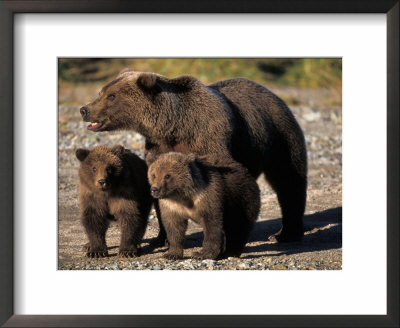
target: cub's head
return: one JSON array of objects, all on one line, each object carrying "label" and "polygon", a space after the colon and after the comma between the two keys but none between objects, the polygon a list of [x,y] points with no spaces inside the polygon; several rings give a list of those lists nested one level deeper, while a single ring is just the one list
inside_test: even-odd
[{"label": "cub's head", "polygon": [[195,177],[197,169],[195,162],[195,157],[193,154],[187,155],[175,152],[172,152],[160,155],[154,163],[150,165],[148,172],[148,176],[151,187],[151,193],[154,198],[167,198],[177,196],[186,196],[190,197],[196,188],[196,181]]},{"label": "cub's head", "polygon": [[106,191],[116,186],[118,179],[121,175],[123,166],[122,161],[122,157],[125,150],[123,147],[118,145],[111,148],[100,146],[96,147],[91,150],[85,149],[76,149],[76,158],[81,162],[79,172],[79,177],[81,181],[92,189],[94,188],[99,190]]},{"label": "cub's head", "polygon": [[167,103],[164,97],[168,97],[173,92],[162,92],[169,91],[182,92],[188,88],[188,84],[194,78],[185,77],[181,77],[174,79],[170,79],[154,73],[144,72],[138,72],[128,69],[123,69],[115,79],[103,87],[94,101],[80,108],[80,113],[84,121],[91,123],[87,126],[87,130],[96,131],[127,130],[133,129],[144,135],[154,128],[155,123],[159,113]]}]

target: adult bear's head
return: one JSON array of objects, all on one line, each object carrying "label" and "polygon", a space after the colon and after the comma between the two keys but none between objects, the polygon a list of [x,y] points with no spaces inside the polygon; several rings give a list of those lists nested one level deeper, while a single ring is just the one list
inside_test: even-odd
[{"label": "adult bear's head", "polygon": [[86,127],[92,131],[135,130],[145,136],[149,136],[154,128],[161,123],[165,126],[168,116],[173,123],[171,117],[172,108],[179,108],[179,97],[175,96],[186,92],[191,89],[191,84],[197,80],[189,76],[182,76],[174,79],[170,79],[154,73],[142,72],[138,72],[128,69],[123,69],[116,78],[102,88],[97,99],[90,103],[80,108],[80,112],[84,121],[91,123]]}]

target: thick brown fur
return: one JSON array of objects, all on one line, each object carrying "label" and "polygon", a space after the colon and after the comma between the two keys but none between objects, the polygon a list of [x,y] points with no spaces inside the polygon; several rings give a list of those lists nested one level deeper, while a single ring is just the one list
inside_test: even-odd
[{"label": "thick brown fur", "polygon": [[165,257],[172,259],[183,258],[184,237],[189,218],[202,226],[204,234],[202,251],[195,254],[194,257],[200,259],[214,259],[229,256],[240,256],[260,209],[260,195],[258,186],[255,180],[242,165],[229,159],[221,161],[212,156],[195,157],[192,153],[188,155],[175,152],[170,152],[159,156],[157,160],[150,166],[148,172],[152,196],[159,199],[162,221],[166,230],[170,247]]},{"label": "thick brown fur", "polygon": [[104,87],[95,101],[81,108],[81,113],[85,121],[99,122],[92,131],[101,131],[123,129],[136,131],[146,137],[146,160],[149,165],[160,154],[172,151],[201,155],[214,154],[220,157],[231,157],[245,166],[253,177],[258,177],[262,172],[277,194],[282,211],[283,223],[281,231],[272,237],[279,241],[292,241],[301,239],[303,235],[303,217],[306,201],[307,177],[307,157],[304,137],[301,129],[287,105],[280,98],[264,87],[247,79],[239,78],[221,81],[206,86],[192,76],[182,76],[171,79],[152,73],[145,73],[126,70],[119,74],[117,78]]},{"label": "thick brown fur", "polygon": [[91,150],[83,149],[76,149],[76,156],[81,163],[79,170],[79,195],[81,215],[81,220],[89,240],[87,247],[87,257],[103,257],[107,255],[107,249],[105,237],[109,224],[111,220],[119,220],[121,235],[119,254],[126,257],[138,256],[140,251],[140,243],[143,237],[147,224],[148,217],[152,204],[152,199],[150,195],[150,189],[147,179],[147,164],[136,155],[120,146],[109,147],[99,146]]}]

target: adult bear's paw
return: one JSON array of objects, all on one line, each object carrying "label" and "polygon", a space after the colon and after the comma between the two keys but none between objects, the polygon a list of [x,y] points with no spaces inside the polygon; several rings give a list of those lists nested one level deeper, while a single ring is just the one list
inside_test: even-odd
[{"label": "adult bear's paw", "polygon": [[268,241],[273,243],[277,243],[292,242],[301,241],[303,237],[303,232],[293,231],[285,231],[281,229],[281,230],[274,234],[270,236],[269,235]]},{"label": "adult bear's paw", "polygon": [[168,240],[163,236],[157,236],[157,237],[152,239],[149,244],[150,248],[154,249],[157,248],[169,246]]}]

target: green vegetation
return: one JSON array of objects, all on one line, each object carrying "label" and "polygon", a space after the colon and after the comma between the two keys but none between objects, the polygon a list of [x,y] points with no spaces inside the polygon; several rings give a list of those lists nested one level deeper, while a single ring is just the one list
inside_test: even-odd
[{"label": "green vegetation", "polygon": [[246,77],[266,86],[271,85],[307,88],[341,88],[342,68],[342,62],[340,58],[281,58],[277,59],[263,58],[137,58],[61,58],[59,62],[59,80],[60,86],[75,84],[101,84],[113,78],[122,68],[129,67],[135,70],[156,72],[169,77],[174,77],[179,75],[188,74],[195,76],[204,83],[209,83],[219,80],[237,77]]}]

